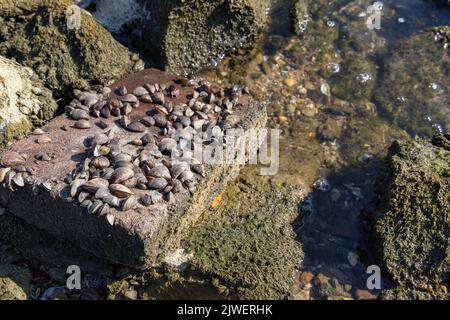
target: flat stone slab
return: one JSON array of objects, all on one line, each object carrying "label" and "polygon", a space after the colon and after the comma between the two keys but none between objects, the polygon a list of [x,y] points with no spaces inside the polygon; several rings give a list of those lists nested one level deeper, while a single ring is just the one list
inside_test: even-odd
[{"label": "flat stone slab", "polygon": [[[228,181],[237,175],[242,165],[235,163],[223,163],[216,165],[203,165],[196,163],[188,166],[189,174],[177,176],[171,157],[164,150],[162,139],[169,137],[170,131],[176,128],[192,129],[203,116],[204,127],[211,123],[222,130],[231,127],[245,130],[266,126],[266,112],[264,104],[258,103],[238,88],[223,91],[210,84],[173,78],[158,70],[150,69],[135,74],[113,84],[98,97],[112,110],[111,104],[121,101],[120,111],[123,115],[105,117],[99,116],[101,104],[94,105],[86,93],[77,95],[79,99],[66,108],[67,112],[53,120],[45,127],[24,139],[15,142],[0,154],[0,205],[6,208],[6,212],[45,232],[69,242],[101,258],[133,267],[142,268],[157,265],[171,252],[177,248],[180,239],[187,230],[223,191]],[[155,90],[153,84],[157,84],[155,94],[135,102],[133,97],[124,95],[123,86],[131,93],[138,87],[143,86],[150,91]],[[153,183],[162,182],[154,179],[165,174],[153,169],[162,165],[169,169],[170,176],[164,178],[169,185],[156,191]],[[116,170],[125,167],[131,168],[136,175],[124,181]],[[193,114],[187,124],[185,115],[173,116],[181,108],[184,114],[188,108],[188,104],[192,105]],[[148,116],[158,120],[162,115],[166,115],[167,124],[161,125],[148,123]],[[79,115],[74,109],[87,111],[90,115],[86,120],[76,121]],[[108,136],[108,140],[93,144],[93,136],[103,132],[102,137]],[[120,192],[125,184],[133,194],[125,198]],[[119,154],[127,154],[132,159],[124,164]],[[144,197],[156,192],[162,195],[162,199]],[[118,195],[114,201],[105,200],[111,193]],[[145,176],[145,181],[137,185],[135,178]],[[100,184],[108,195],[97,193]],[[147,134],[153,137],[149,143],[142,137]],[[102,156],[110,161],[105,164],[97,159]],[[165,97],[165,103],[158,101],[161,92]],[[145,128],[140,124],[143,117],[147,117]],[[78,186],[78,182],[83,179],[85,184]],[[152,100],[159,103],[147,103]]]}]

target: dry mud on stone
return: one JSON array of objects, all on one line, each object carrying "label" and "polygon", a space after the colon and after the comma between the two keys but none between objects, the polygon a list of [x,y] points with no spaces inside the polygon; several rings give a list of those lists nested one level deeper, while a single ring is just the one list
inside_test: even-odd
[{"label": "dry mud on stone", "polygon": [[45,121],[50,119],[54,114],[57,108],[57,104],[53,99],[49,90],[45,88],[34,72],[29,68],[23,67],[13,61],[0,56],[0,148],[7,142],[16,137],[27,134],[35,126],[42,125]]},{"label": "dry mud on stone", "polygon": [[[97,256],[111,261],[135,267],[143,267],[157,264],[171,249],[175,249],[181,236],[224,189],[227,182],[238,174],[241,165],[231,164],[178,167],[171,165],[167,151],[172,145],[166,131],[181,126],[193,129],[190,125],[197,126],[206,116],[208,126],[217,123],[212,132],[219,132],[228,126],[246,129],[264,126],[266,121],[265,105],[256,102],[238,87],[222,92],[204,82],[200,86],[195,80],[177,79],[178,84],[173,83],[173,78],[157,70],[145,70],[103,89],[101,94],[76,92],[79,98],[66,107],[66,114],[51,121],[46,127],[51,143],[37,144],[35,135],[18,141],[0,155],[2,185],[0,192],[2,203],[12,214],[30,224],[49,233],[55,237],[64,239]],[[152,92],[150,100],[145,95],[138,98],[129,92],[143,93],[142,86]],[[164,100],[166,104],[160,105],[143,101]],[[116,109],[128,116],[114,116]],[[187,102],[193,104],[193,110],[183,103]],[[129,193],[128,188],[134,194],[125,198]],[[190,117],[180,115],[181,110]]]},{"label": "dry mud on stone", "polygon": [[[258,40],[265,27],[266,17],[265,13],[268,6],[268,0],[242,0],[232,1],[212,0],[208,1],[198,0],[190,1],[168,0],[125,0],[117,1],[97,0],[92,2],[96,4],[93,14],[100,22],[112,32],[126,35],[132,45],[142,51],[148,62],[153,66],[178,74],[193,73],[217,64],[226,55],[238,49],[247,49],[252,47]],[[121,13],[117,14],[117,7],[121,7]]]},{"label": "dry mud on stone", "polygon": [[18,62],[33,69],[44,82],[46,86],[59,95],[72,88],[86,89],[91,86],[105,85],[112,80],[117,80],[132,70],[137,62],[138,56],[133,58],[128,49],[115,41],[111,34],[106,30],[85,11],[81,11],[79,28],[68,28],[68,16],[72,16],[68,10],[73,3],[69,0],[7,0],[0,2],[0,54],[8,58],[13,58]]}]

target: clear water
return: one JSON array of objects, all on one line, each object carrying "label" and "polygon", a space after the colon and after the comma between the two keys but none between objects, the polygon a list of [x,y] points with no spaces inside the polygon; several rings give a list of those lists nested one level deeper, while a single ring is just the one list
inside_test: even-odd
[{"label": "clear water", "polygon": [[[270,124],[283,130],[279,179],[285,179],[287,183],[303,183],[310,191],[308,198],[301,206],[299,216],[293,227],[306,255],[299,271],[310,271],[316,276],[321,273],[345,289],[341,290],[354,297],[356,289],[366,289],[366,267],[373,262],[365,237],[367,230],[362,219],[362,210],[370,204],[374,195],[374,184],[387,150],[394,139],[410,139],[416,136],[428,137],[438,130],[446,131],[450,129],[449,91],[447,84],[449,70],[441,69],[434,75],[442,90],[438,93],[431,92],[431,101],[438,102],[429,108],[420,107],[421,97],[405,90],[405,104],[399,116],[387,112],[381,102],[391,98],[388,92],[381,89],[386,83],[387,68],[400,43],[428,28],[448,24],[450,20],[450,11],[436,6],[431,2],[419,0],[382,0],[381,30],[368,30],[363,14],[374,1],[325,1],[321,9],[324,14],[311,20],[324,21],[328,27],[312,33],[308,29],[302,37],[292,32],[289,10],[291,1],[278,0],[273,3],[268,19],[268,30],[262,47],[243,74],[226,67],[212,73],[213,78],[226,82],[228,78],[246,83],[258,98],[270,100]],[[350,51],[355,60],[361,59],[360,72],[344,89],[344,97],[336,95],[333,89],[346,81],[345,67],[352,66],[352,62],[345,64],[345,49]],[[412,61],[403,64],[398,75],[399,82],[405,78],[405,70],[412,74],[423,56],[419,51],[417,55],[404,56]],[[357,92],[366,82],[373,85],[375,93],[365,97],[351,94],[352,90]],[[325,292],[313,283],[311,297],[317,299],[329,298],[335,294]],[[339,34],[330,44],[321,41],[327,38],[323,33]],[[448,63],[448,49],[442,49],[440,58]],[[321,93],[328,88],[323,83],[331,88],[331,97]],[[433,83],[419,84],[424,86],[433,89]],[[315,105],[310,113],[307,105]]]}]

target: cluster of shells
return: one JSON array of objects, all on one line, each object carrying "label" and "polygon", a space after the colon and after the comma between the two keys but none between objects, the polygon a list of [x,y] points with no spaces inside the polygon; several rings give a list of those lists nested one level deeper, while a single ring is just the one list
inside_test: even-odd
[{"label": "cluster of shells", "polygon": [[[66,182],[70,184],[70,197],[75,200],[91,214],[107,214],[111,207],[125,211],[136,209],[139,206],[149,206],[161,203],[170,203],[175,194],[188,190],[192,194],[196,189],[199,179],[205,175],[202,163],[192,161],[192,150],[182,150],[178,148],[179,139],[191,140],[195,135],[201,133],[204,139],[202,143],[213,143],[216,137],[223,135],[223,129],[233,127],[233,111],[239,103],[239,96],[247,93],[246,89],[236,86],[228,90],[214,89],[205,81],[183,79],[174,80],[180,85],[193,87],[192,94],[186,97],[186,101],[180,97],[180,90],[176,85],[148,84],[134,89],[130,94],[125,86],[115,88],[114,92],[108,88],[103,89],[101,93],[89,92],[78,92],[77,97],[66,108],[67,115],[74,121],[73,126],[78,129],[90,128],[92,118],[99,118],[97,125],[103,130],[86,141],[89,147],[88,155],[83,164],[68,177]],[[131,139],[126,135],[117,135],[115,129],[102,120],[116,116],[121,127],[130,132]],[[142,116],[132,120],[128,117],[133,109],[140,107],[141,103],[151,104],[151,108]],[[176,103],[171,100],[179,97],[184,103]],[[179,160],[173,162],[175,155]]]},{"label": "cluster of shells", "polygon": [[28,156],[29,155],[24,154],[20,154],[16,152],[11,151],[3,155],[0,161],[0,183],[6,188],[11,191],[15,191],[16,189],[24,187],[26,183],[34,174],[34,168],[25,166]]}]

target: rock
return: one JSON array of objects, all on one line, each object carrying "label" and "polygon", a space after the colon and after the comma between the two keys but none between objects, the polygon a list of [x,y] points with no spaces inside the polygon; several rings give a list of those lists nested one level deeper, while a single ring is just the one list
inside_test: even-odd
[{"label": "rock", "polygon": [[80,14],[81,19],[79,28],[69,28],[67,15],[76,16],[70,13],[69,8],[72,4],[71,0],[7,0],[0,3],[0,23],[2,27],[0,31],[0,54],[15,59],[20,63],[32,68],[44,82],[47,87],[55,91],[58,97],[71,88],[87,89],[91,85],[104,85],[113,80],[119,78],[133,69],[134,63],[129,51],[123,46],[114,40],[111,34],[107,31],[86,12],[82,10]]},{"label": "rock", "polygon": [[292,300],[301,301],[306,300],[310,300],[311,296],[311,284],[308,284],[302,289],[298,292],[292,295],[289,299]]},{"label": "rock", "polygon": [[321,125],[318,129],[318,133],[321,138],[325,140],[332,140],[339,139],[342,133],[343,121],[343,117],[338,117],[340,118],[328,118],[323,125]]},{"label": "rock", "polygon": [[25,300],[28,298],[30,281],[31,281],[31,274],[29,270],[24,268],[13,265],[0,265],[0,300]]},{"label": "rock", "polygon": [[270,184],[268,179],[259,177],[249,169],[245,169],[238,181],[227,189],[219,206],[205,214],[206,219],[197,227],[192,230],[184,241],[187,252],[195,252],[194,257],[190,262],[192,270],[198,270],[209,277],[220,279],[220,283],[225,283],[228,290],[221,290],[229,293],[228,298],[253,299],[277,299],[286,298],[293,283],[292,271],[302,262],[303,252],[293,233],[291,223],[297,216],[298,205],[305,196],[304,191],[301,187],[281,187],[275,184]]},{"label": "rock", "polygon": [[49,90],[45,89],[42,83],[30,68],[23,67],[13,61],[0,56],[0,147],[10,140],[28,133],[36,126],[41,125],[52,117],[57,109],[57,105]]},{"label": "rock", "polygon": [[243,0],[231,1],[213,0],[209,1],[149,0],[142,1],[132,0],[111,1],[103,0],[96,0],[96,9],[91,13],[112,32],[121,31],[133,46],[141,50],[151,65],[171,72],[184,74],[196,72],[211,66],[215,66],[226,54],[237,49],[245,49],[251,47],[259,37],[265,26],[265,13],[268,0]]},{"label": "rock", "polygon": [[308,284],[313,280],[314,276],[314,274],[310,272],[305,272],[307,271],[300,273],[299,279],[300,285],[304,286]]},{"label": "rock", "polygon": [[381,267],[395,284],[416,287],[435,285],[447,282],[450,268],[450,215],[450,203],[449,199],[450,189],[450,151],[432,145],[422,140],[406,142],[394,142],[390,148],[385,168],[377,183],[377,196],[367,212],[373,227],[373,234],[371,239]]},{"label": "rock", "polygon": [[450,0],[433,0],[437,5],[446,7],[450,7]]},{"label": "rock", "polygon": [[450,122],[450,78],[445,70],[450,69],[450,59],[449,52],[440,42],[435,40],[436,29],[417,34],[403,40],[393,49],[384,66],[385,72],[380,86],[375,92],[374,96],[383,115],[392,120],[399,126],[413,135],[432,136],[436,129],[445,131],[447,126]]},{"label": "rock", "polygon": [[377,299],[377,296],[371,293],[367,290],[357,289],[355,292],[356,299],[361,300],[373,300]]},{"label": "rock", "polygon": [[379,298],[382,300],[450,300],[450,294],[443,293],[422,291],[409,288],[395,287],[395,288],[383,290]]}]

